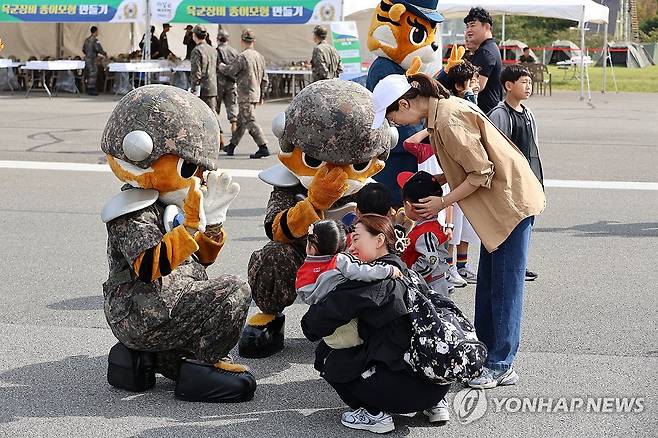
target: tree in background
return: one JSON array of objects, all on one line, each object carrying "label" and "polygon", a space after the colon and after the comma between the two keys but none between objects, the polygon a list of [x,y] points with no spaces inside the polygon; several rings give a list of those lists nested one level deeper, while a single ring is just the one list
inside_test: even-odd
[{"label": "tree in background", "polygon": [[[514,16],[506,16],[506,39],[519,39],[531,47],[541,47],[550,46],[554,40],[570,40],[579,45],[580,35],[577,22],[569,20],[538,17]],[[588,47],[600,47],[603,43],[603,35],[601,30],[601,33],[588,32],[586,35],[586,43]],[[494,35],[499,41],[502,37],[502,16],[494,16]]]},{"label": "tree in background", "polygon": [[637,3],[638,18],[640,25],[640,39],[644,42],[658,42],[658,0],[638,0]]}]

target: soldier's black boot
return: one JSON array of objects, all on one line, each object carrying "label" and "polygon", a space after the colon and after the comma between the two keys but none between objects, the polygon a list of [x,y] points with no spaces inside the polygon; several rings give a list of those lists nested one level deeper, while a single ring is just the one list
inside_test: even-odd
[{"label": "soldier's black boot", "polygon": [[233,156],[236,148],[236,145],[230,143],[224,147],[224,152],[225,152],[227,156]]},{"label": "soldier's black boot", "polygon": [[284,346],[285,316],[280,313],[274,316],[260,313],[251,317],[247,324],[243,330],[239,343],[239,355],[246,358],[263,358],[268,357],[282,350]]},{"label": "soldier's black boot", "polygon": [[269,149],[268,149],[267,145],[260,145],[256,153],[250,155],[251,160],[252,159],[257,159],[267,157],[270,155]]},{"label": "soldier's black boot", "polygon": [[107,379],[109,384],[117,388],[135,392],[142,392],[154,387],[155,383],[155,360],[154,353],[138,351],[130,349],[121,343],[118,343],[112,347],[108,356],[108,366]]},{"label": "soldier's black boot", "polygon": [[87,94],[93,96],[98,96],[98,93],[95,87],[92,87],[87,89]]},{"label": "soldier's black boot", "polygon": [[191,359],[183,359],[180,365],[175,391],[176,398],[188,401],[218,403],[229,403],[250,401],[253,397],[256,387],[256,381],[252,374],[243,366],[221,361],[214,365]]}]

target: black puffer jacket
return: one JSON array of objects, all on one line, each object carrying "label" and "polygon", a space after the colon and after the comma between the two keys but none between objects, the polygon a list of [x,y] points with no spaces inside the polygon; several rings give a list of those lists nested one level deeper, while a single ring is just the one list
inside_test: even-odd
[{"label": "black puffer jacket", "polygon": [[[332,349],[322,341],[317,347],[315,367],[328,382],[346,383],[355,379],[362,373],[376,363],[385,364],[391,371],[410,370],[402,358],[409,347],[411,332],[411,325],[404,299],[406,289],[401,280],[386,279],[379,282],[368,283],[351,281],[342,284],[318,304],[311,305],[301,322],[303,332],[309,340],[316,341],[333,333],[335,329],[347,323],[354,318],[358,318],[359,334],[364,341],[362,345],[345,349]],[[407,268],[399,257],[389,254],[377,260],[395,266],[404,272]]]}]

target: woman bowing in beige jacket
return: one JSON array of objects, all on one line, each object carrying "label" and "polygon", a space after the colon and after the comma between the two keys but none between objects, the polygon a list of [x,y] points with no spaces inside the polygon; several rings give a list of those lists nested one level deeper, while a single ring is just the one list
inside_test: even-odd
[{"label": "woman bowing in beige jacket", "polygon": [[457,202],[482,241],[475,301],[475,325],[478,336],[488,347],[488,359],[482,376],[468,383],[471,387],[484,388],[515,384],[519,379],[512,366],[520,341],[525,271],[531,231],[535,216],[542,212],[545,206],[544,192],[522,153],[502,134],[480,110],[463,99],[452,97],[436,80],[422,74],[412,76],[392,75],[382,80],[373,91],[375,114],[373,128],[380,126],[386,118],[394,127],[426,121],[432,146],[444,172],[440,177],[450,185],[451,191],[447,196],[425,198],[412,206],[419,214],[429,219],[448,206]]}]

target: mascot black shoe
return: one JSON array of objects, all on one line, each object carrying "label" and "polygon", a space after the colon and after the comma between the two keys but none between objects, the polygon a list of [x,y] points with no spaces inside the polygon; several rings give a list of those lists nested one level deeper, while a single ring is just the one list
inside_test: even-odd
[{"label": "mascot black shoe", "polygon": [[274,315],[259,313],[250,318],[243,331],[239,344],[239,355],[246,358],[263,358],[268,357],[284,349],[285,315],[281,313]]},{"label": "mascot black shoe", "polygon": [[256,380],[246,367],[234,363],[227,359],[214,364],[210,364],[190,359],[183,359],[180,365],[175,391],[175,396],[181,400],[197,402],[220,403],[233,403],[250,401],[253,397],[256,387]]},{"label": "mascot black shoe", "polygon": [[135,392],[143,392],[154,387],[155,383],[155,359],[153,353],[137,351],[130,349],[121,343],[117,343],[112,347],[108,356],[108,366],[107,379],[109,384],[117,388]]}]

